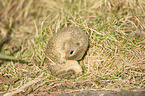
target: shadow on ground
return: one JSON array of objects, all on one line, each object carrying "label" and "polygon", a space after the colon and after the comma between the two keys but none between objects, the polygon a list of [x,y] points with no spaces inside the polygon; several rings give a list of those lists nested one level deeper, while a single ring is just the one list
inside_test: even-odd
[{"label": "shadow on ground", "polygon": [[138,89],[136,90],[126,90],[118,92],[114,92],[102,91],[83,91],[71,93],[60,94],[48,95],[45,96],[145,96],[145,89]]}]

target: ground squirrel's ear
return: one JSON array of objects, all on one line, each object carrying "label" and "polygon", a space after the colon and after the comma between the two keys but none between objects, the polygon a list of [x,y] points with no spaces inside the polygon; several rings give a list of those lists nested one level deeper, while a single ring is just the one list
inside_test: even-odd
[{"label": "ground squirrel's ear", "polygon": [[80,46],[80,43],[78,42],[75,44],[78,46]]}]

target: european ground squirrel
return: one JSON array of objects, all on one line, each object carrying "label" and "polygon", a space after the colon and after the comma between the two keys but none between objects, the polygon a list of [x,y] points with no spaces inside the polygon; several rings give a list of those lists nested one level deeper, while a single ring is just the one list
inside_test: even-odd
[{"label": "european ground squirrel", "polygon": [[82,73],[82,69],[77,60],[83,59],[82,58],[86,51],[88,47],[88,35],[79,27],[73,26],[69,26],[71,27],[64,28],[59,32],[52,36],[48,42],[48,44],[45,52],[46,56],[46,63],[49,64],[49,69],[53,75],[64,78],[72,78],[76,76],[77,74]]}]

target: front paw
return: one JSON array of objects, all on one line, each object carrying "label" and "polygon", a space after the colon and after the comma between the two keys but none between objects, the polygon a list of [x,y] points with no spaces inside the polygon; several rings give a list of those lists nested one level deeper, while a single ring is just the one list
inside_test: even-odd
[{"label": "front paw", "polygon": [[66,60],[65,59],[61,59],[59,63],[60,64],[65,64]]}]

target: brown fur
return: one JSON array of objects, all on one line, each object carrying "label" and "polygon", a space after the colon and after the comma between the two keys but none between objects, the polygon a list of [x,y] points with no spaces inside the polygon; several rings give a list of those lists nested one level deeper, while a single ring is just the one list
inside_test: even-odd
[{"label": "brown fur", "polygon": [[55,35],[51,37],[49,41],[45,52],[47,57],[46,60],[49,65],[49,68],[52,74],[58,76],[56,75],[65,74],[70,75],[75,74],[75,75],[80,73],[82,72],[82,68],[81,67],[78,63],[77,60],[80,60],[82,58],[88,47],[88,37],[86,33],[80,27],[72,26],[71,27],[65,28],[64,28],[59,32],[55,34]]}]

